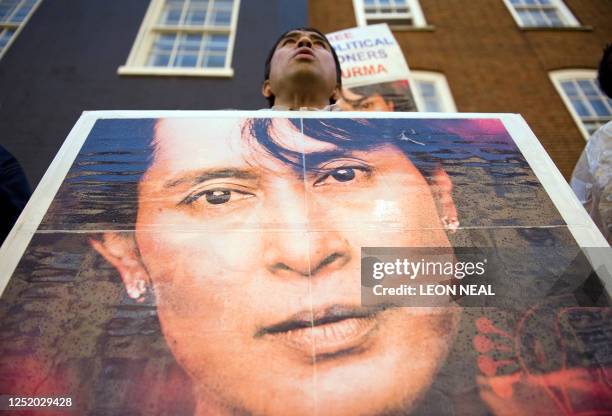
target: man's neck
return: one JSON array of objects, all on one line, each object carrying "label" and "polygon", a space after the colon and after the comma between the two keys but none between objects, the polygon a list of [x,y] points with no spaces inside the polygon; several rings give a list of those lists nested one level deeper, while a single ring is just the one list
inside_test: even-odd
[{"label": "man's neck", "polygon": [[275,97],[274,107],[286,108],[293,110],[298,110],[301,108],[313,108],[322,109],[329,105],[330,103],[329,97],[305,93],[295,93]]}]

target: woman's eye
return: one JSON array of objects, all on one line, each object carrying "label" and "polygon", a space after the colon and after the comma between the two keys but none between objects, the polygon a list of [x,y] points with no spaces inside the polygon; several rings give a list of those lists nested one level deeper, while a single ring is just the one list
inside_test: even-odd
[{"label": "woman's eye", "polygon": [[321,177],[314,182],[313,186],[333,185],[335,183],[346,183],[354,181],[359,182],[364,179],[367,179],[371,174],[371,168],[361,167],[340,167],[331,169]]},{"label": "woman's eye", "polygon": [[211,205],[222,205],[230,202],[232,203],[254,196],[253,194],[236,190],[223,188],[216,189],[211,189],[198,192],[191,194],[182,200],[179,204],[186,205],[202,204]]},{"label": "woman's eye", "polygon": [[356,177],[355,170],[352,168],[340,168],[342,169],[337,169],[333,171],[330,175],[331,176],[336,180],[339,182],[347,182],[352,180]]},{"label": "woman's eye", "polygon": [[205,198],[207,203],[215,205],[223,204],[227,202],[231,199],[231,191],[227,190],[212,190],[204,193]]}]

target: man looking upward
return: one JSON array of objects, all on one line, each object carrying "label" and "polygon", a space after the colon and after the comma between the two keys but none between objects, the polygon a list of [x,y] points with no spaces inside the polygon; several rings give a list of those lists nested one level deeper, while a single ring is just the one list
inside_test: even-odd
[{"label": "man looking upward", "polygon": [[262,93],[268,101],[271,108],[278,110],[336,110],[335,103],[340,94],[341,84],[341,70],[339,61],[335,51],[324,34],[314,28],[297,28],[284,33],[277,41],[269,53],[265,66],[265,77],[262,87]]}]

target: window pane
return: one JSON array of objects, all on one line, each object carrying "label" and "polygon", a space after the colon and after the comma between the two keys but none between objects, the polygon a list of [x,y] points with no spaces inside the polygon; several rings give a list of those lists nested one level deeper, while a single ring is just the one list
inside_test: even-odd
[{"label": "window pane", "polygon": [[441,107],[438,101],[434,100],[429,100],[425,101],[425,111],[430,112],[442,112]]},{"label": "window pane", "polygon": [[154,44],[153,48],[160,51],[171,51],[173,48],[176,36],[176,34],[161,34],[163,35],[159,35]]},{"label": "window pane", "polygon": [[580,89],[587,95],[593,95],[597,96],[598,92],[594,84],[591,80],[578,80],[577,83]]},{"label": "window pane", "polygon": [[196,67],[197,65],[198,55],[196,54],[178,54],[175,61],[174,66],[179,67]]},{"label": "window pane", "polygon": [[185,22],[188,25],[203,26],[206,19],[207,11],[206,9],[192,9],[188,11]]},{"label": "window pane", "polygon": [[211,55],[207,56],[204,65],[206,67],[217,68],[224,67],[225,63],[225,56]]},{"label": "window pane", "polygon": [[19,23],[23,22],[30,12],[34,5],[36,1],[28,0],[22,0],[17,8],[13,13],[10,19],[11,23]]},{"label": "window pane", "polygon": [[[368,24],[383,23],[387,23],[391,25],[404,25],[413,26],[414,22],[405,20],[401,22],[395,16],[391,19],[389,19],[384,16],[389,14],[393,15],[405,15],[406,19],[410,19],[410,13],[411,11],[409,6],[407,0],[364,0],[364,7]],[[371,19],[379,19],[375,21]]]},{"label": "window pane", "polygon": [[176,34],[162,34],[157,36],[150,54],[148,65],[163,67],[168,66],[176,38]]},{"label": "window pane", "polygon": [[524,26],[533,26],[533,21],[529,12],[524,10],[517,10],[520,19]]},{"label": "window pane", "polygon": [[202,40],[202,35],[196,34],[187,34],[182,36],[182,37],[179,41],[178,48],[179,52],[195,52],[197,53],[200,49],[201,44]]},{"label": "window pane", "polygon": [[441,96],[437,90],[437,86],[436,82],[431,81],[417,80],[416,83],[417,88],[416,89],[422,100],[424,107],[423,111],[434,112],[440,112],[444,111],[444,107],[441,101]]},{"label": "window pane", "polygon": [[550,26],[550,25],[544,14],[542,10],[538,10],[533,12],[532,15],[537,26],[542,26],[542,27],[546,26]]},{"label": "window pane", "polygon": [[209,40],[206,46],[206,50],[213,52],[225,53],[227,49],[229,38],[227,35],[212,35]]},{"label": "window pane", "polygon": [[204,0],[191,0],[188,8],[186,12],[185,21],[185,25],[197,25],[201,26],[204,25],[208,9],[208,1]]},{"label": "window pane", "polygon": [[213,12],[213,18],[211,23],[215,26],[228,26],[230,25],[231,17],[231,12],[222,10],[218,10]]},{"label": "window pane", "polygon": [[168,54],[152,54],[149,60],[149,61],[148,65],[158,67],[164,67],[168,66],[170,55]]},{"label": "window pane", "polygon": [[603,101],[599,99],[591,99],[593,100],[589,100],[595,112],[598,116],[608,116],[612,115]]},{"label": "window pane", "polygon": [[563,23],[559,16],[557,12],[553,10],[546,10],[545,13],[547,18],[551,24],[551,26],[563,26]]},{"label": "window pane", "polygon": [[560,83],[564,91],[568,96],[572,97],[577,95],[577,90],[573,82],[571,81],[564,81]]},{"label": "window pane", "polygon": [[160,23],[168,25],[180,25],[180,20],[182,13],[182,5],[178,7],[171,7],[168,5],[162,14],[160,19]]},{"label": "window pane", "polygon": [[434,84],[431,82],[419,82],[418,84],[422,95],[425,97],[435,97],[436,94]]},{"label": "window pane", "polygon": [[12,23],[20,23],[25,20],[29,11],[29,9],[22,7],[21,7],[16,10],[13,13],[9,20],[11,24]]},{"label": "window pane", "polygon": [[16,0],[3,0],[5,1],[0,1],[0,22],[7,21],[16,8],[19,2]]},{"label": "window pane", "polygon": [[587,117],[591,114],[590,113],[587,108],[582,101],[576,100],[571,100],[572,105],[580,117]]}]

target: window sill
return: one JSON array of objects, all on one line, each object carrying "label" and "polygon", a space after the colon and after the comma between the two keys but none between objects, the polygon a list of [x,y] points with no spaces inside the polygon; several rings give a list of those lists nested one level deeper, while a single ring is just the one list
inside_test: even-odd
[{"label": "window sill", "polygon": [[595,29],[591,26],[561,26],[553,27],[543,26],[541,27],[520,27],[520,30],[525,31],[592,31]]},{"label": "window sill", "polygon": [[435,30],[435,26],[429,25],[415,26],[409,25],[393,24],[392,18],[387,20],[375,21],[367,21],[366,26],[370,25],[374,25],[384,23],[386,23],[392,31],[414,31],[418,32],[419,31],[429,32]]},{"label": "window sill", "polygon": [[234,73],[233,68],[196,68],[162,68],[138,66],[119,66],[117,73],[122,76],[178,76],[201,77],[224,77],[228,78],[233,77]]},{"label": "window sill", "polygon": [[435,31],[435,26],[430,25],[422,26],[397,26],[390,24],[389,23],[389,28],[393,31],[419,32],[431,32]]}]

